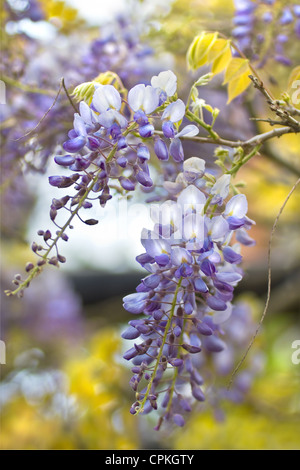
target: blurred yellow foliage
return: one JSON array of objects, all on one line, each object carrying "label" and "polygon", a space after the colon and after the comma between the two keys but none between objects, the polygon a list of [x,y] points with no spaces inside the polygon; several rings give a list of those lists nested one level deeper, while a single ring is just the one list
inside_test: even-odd
[{"label": "blurred yellow foliage", "polygon": [[138,447],[138,437],[136,427],[136,421],[129,412],[131,396],[127,396],[129,376],[123,366],[116,362],[115,356],[120,354],[118,350],[120,345],[118,334],[115,330],[108,328],[93,336],[85,349],[81,348],[75,353],[63,365],[63,370],[67,375],[69,382],[69,395],[75,402],[77,410],[76,415],[66,419],[57,415],[44,416],[41,409],[31,405],[22,397],[13,400],[5,406],[2,413],[1,440],[1,449],[134,449]]}]

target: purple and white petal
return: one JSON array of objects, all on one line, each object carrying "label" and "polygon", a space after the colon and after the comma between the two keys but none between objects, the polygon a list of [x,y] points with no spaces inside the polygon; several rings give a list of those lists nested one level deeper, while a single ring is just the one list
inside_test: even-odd
[{"label": "purple and white petal", "polygon": [[206,219],[206,223],[207,233],[211,238],[213,241],[217,241],[221,240],[227,235],[229,231],[229,227],[228,223],[224,218],[223,216],[217,216],[210,219]]},{"label": "purple and white petal", "polygon": [[211,189],[210,193],[213,195],[217,195],[224,199],[228,196],[229,190],[230,185],[231,175],[225,174],[219,178]]},{"label": "purple and white petal", "polygon": [[85,137],[87,135],[86,126],[84,121],[82,117],[77,113],[74,114],[73,126],[78,136],[83,136]]},{"label": "purple and white petal", "polygon": [[204,194],[197,188],[193,185],[189,185],[188,187],[183,190],[180,194],[177,199],[177,203],[181,206],[184,214],[192,210],[197,212],[202,213],[204,206],[206,202],[206,198]]},{"label": "purple and white petal", "polygon": [[248,209],[248,205],[246,197],[244,194],[239,194],[234,196],[227,202],[224,214],[231,217],[231,216],[237,218],[241,219],[242,218],[246,215]]},{"label": "purple and white petal", "polygon": [[182,100],[178,99],[178,100],[168,105],[164,111],[162,116],[162,120],[166,119],[174,123],[178,122],[183,119],[183,118],[185,114],[185,105]]},{"label": "purple and white petal", "polygon": [[196,136],[199,132],[199,131],[198,127],[192,124],[184,127],[176,136],[177,138],[185,136],[186,137],[191,137]]},{"label": "purple and white petal", "polygon": [[158,76],[153,76],[151,80],[151,84],[153,88],[158,88],[166,92],[167,96],[172,96],[175,94],[177,87],[177,78],[175,74],[170,70],[166,71],[163,71],[158,74]]}]

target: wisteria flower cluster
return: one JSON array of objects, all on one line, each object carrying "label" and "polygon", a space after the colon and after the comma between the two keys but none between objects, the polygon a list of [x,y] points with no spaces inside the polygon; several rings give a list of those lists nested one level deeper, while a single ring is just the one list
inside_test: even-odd
[{"label": "wisteria flower cluster", "polygon": [[[137,292],[124,297],[124,308],[133,314],[143,314],[143,318],[129,321],[129,328],[122,334],[123,338],[132,340],[139,339],[123,356],[134,363],[131,385],[137,398],[131,409],[132,413],[148,412],[159,407],[165,409],[159,421],[157,430],[164,420],[173,420],[179,427],[184,424],[183,414],[191,409],[192,400],[204,401],[206,386],[201,371],[201,360],[202,350],[217,353],[226,349],[221,326],[231,315],[234,288],[242,278],[240,243],[250,245],[255,242],[246,233],[253,223],[247,216],[247,200],[243,194],[235,195],[224,204],[229,192],[230,174],[220,178],[210,190],[205,186],[205,162],[200,159],[192,158],[185,161],[182,177],[187,185],[174,200],[167,201],[152,211],[155,224],[153,231],[143,230],[142,243],[146,252],[136,257],[138,261],[149,273],[136,288]],[[235,234],[235,244],[230,244]]]},{"label": "wisteria flower cluster", "polygon": [[[47,262],[54,265],[65,262],[65,257],[58,252],[57,242],[61,240],[68,241],[67,229],[72,227],[71,222],[76,215],[89,226],[98,223],[96,219],[81,217],[78,211],[91,208],[96,199],[103,207],[115,192],[122,194],[134,191],[137,185],[146,188],[154,187],[148,164],[152,148],[158,159],[165,162],[171,156],[175,162],[181,163],[185,157],[180,137],[194,136],[200,131],[196,125],[189,124],[179,131],[179,125],[186,113],[186,107],[182,99],[176,99],[177,78],[172,71],[164,71],[152,78],[151,85],[138,84],[129,90],[127,102],[113,85],[102,85],[96,83],[91,106],[83,101],[79,104],[79,112],[74,115],[73,127],[68,134],[69,139],[63,143],[63,149],[68,153],[56,155],[54,159],[57,165],[68,168],[71,172],[70,176],[54,175],[49,177],[50,185],[62,189],[74,187],[75,195],[68,194],[58,199],[53,199],[50,211],[50,218],[58,229],[53,237],[51,230],[41,230],[37,233],[43,237],[46,247],[33,242],[32,249],[40,258],[35,267],[31,262],[26,267],[27,272],[32,271],[30,279],[25,282],[25,287]],[[152,121],[155,117],[161,120],[163,138],[155,134],[155,129]],[[69,214],[67,221],[61,225],[56,216],[60,210],[66,210]],[[22,293],[24,284],[21,279],[15,279],[15,283]],[[57,255],[49,256],[54,247]],[[165,140],[170,141],[168,146]]]},{"label": "wisteria flower cluster", "polygon": [[247,0],[235,0],[235,11],[233,35],[236,39],[239,47],[252,61],[257,62],[257,67],[262,67],[268,60],[272,59],[286,66],[290,66],[292,62],[289,45],[300,40],[300,4],[295,4],[291,2],[282,2],[274,0],[261,0],[257,1]]}]

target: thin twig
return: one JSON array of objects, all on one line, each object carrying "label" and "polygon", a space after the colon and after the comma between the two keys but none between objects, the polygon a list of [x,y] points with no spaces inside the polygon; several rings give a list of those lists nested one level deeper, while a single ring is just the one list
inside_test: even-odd
[{"label": "thin twig", "polygon": [[59,89],[56,95],[52,104],[51,105],[39,121],[34,128],[29,131],[20,137],[16,139],[12,140],[14,141],[18,141],[28,136],[34,132],[44,120],[47,116],[51,110],[55,105],[61,92],[63,85],[63,79],[61,79]]},{"label": "thin twig", "polygon": [[69,101],[75,112],[78,113],[78,110],[71,97],[72,96],[70,96],[65,84],[64,78],[63,76],[61,80],[62,86]]},{"label": "thin twig", "polygon": [[238,371],[244,362],[258,334],[262,324],[265,318],[269,305],[271,294],[271,247],[272,241],[277,225],[279,219],[287,203],[300,182],[300,177],[290,191],[285,200],[278,213],[272,228],[268,246],[268,282],[267,297],[264,309],[256,330],[250,342],[246,351],[234,370],[232,374],[227,389],[228,387],[229,390]]}]

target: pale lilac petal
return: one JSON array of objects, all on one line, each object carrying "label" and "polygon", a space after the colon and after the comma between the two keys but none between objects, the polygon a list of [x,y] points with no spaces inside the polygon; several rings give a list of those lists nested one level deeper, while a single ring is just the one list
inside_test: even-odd
[{"label": "pale lilac petal", "polygon": [[219,281],[224,282],[225,282],[231,285],[235,285],[242,279],[242,275],[236,272],[232,271],[227,271],[229,272],[218,272],[216,273],[216,277]]},{"label": "pale lilac petal", "polygon": [[103,90],[104,93],[110,108],[112,108],[118,111],[121,107],[122,101],[119,93],[114,86],[110,85],[104,85]]},{"label": "pale lilac petal", "polygon": [[145,93],[143,103],[143,109],[146,114],[149,114],[153,112],[159,105],[159,96],[156,89],[151,86],[147,86],[145,89]]},{"label": "pale lilac petal", "polygon": [[211,189],[210,193],[213,195],[218,195],[223,199],[224,199],[228,196],[230,183],[231,175],[224,174],[219,178]]},{"label": "pale lilac petal", "polygon": [[125,117],[123,116],[118,112],[112,109],[109,110],[104,112],[98,116],[98,121],[102,126],[106,128],[110,128],[115,122],[119,124],[121,128],[126,128],[128,123]]},{"label": "pale lilac petal", "polygon": [[181,221],[182,215],[182,211],[180,206],[174,201],[168,200],[162,204],[158,205],[151,205],[151,217],[154,222],[163,225],[167,225],[178,226]]},{"label": "pale lilac petal", "polygon": [[167,107],[164,111],[162,117],[163,120],[166,119],[170,120],[171,122],[175,123],[179,121],[184,118],[185,112],[185,105],[182,100],[179,99],[175,102],[174,102],[167,106]]},{"label": "pale lilac petal", "polygon": [[97,112],[102,113],[106,111],[111,108],[114,109],[119,110],[121,106],[121,98],[119,92],[111,85],[100,85],[96,90],[93,96],[92,103]]},{"label": "pale lilac petal", "polygon": [[84,122],[81,116],[77,113],[74,114],[74,118],[73,125],[74,129],[78,135],[85,136],[87,135],[86,127]]},{"label": "pale lilac petal", "polygon": [[195,240],[199,244],[203,245],[204,237],[204,217],[199,213],[191,213],[185,216],[183,220],[183,238],[186,240]]},{"label": "pale lilac petal", "polygon": [[197,188],[194,185],[190,185],[181,192],[177,200],[178,204],[182,207],[184,213],[190,210],[195,210],[201,213],[206,202],[206,198],[204,194]]},{"label": "pale lilac petal", "polygon": [[184,263],[192,263],[193,259],[191,254],[186,249],[179,247],[173,247],[171,253],[171,260],[174,265],[179,266]]},{"label": "pale lilac petal", "polygon": [[83,120],[86,124],[91,125],[93,124],[93,116],[91,108],[83,101],[81,101],[79,105],[80,116],[81,116]]},{"label": "pale lilac petal", "polygon": [[199,132],[199,131],[198,127],[192,124],[184,127],[176,136],[177,138],[185,136],[187,137],[191,137],[196,136]]},{"label": "pale lilac petal", "polygon": [[226,205],[225,211],[225,215],[241,219],[242,218],[246,215],[248,208],[247,200],[245,195],[243,194],[239,194],[234,196],[230,199]]},{"label": "pale lilac petal", "polygon": [[186,181],[191,182],[200,177],[204,174],[205,168],[205,162],[203,159],[196,157],[190,157],[190,158],[184,161],[183,165],[184,177]]},{"label": "pale lilac petal", "polygon": [[128,102],[133,111],[137,111],[141,108],[147,114],[149,114],[157,108],[159,104],[159,97],[157,91],[151,86],[147,86],[147,87],[143,84],[139,84],[134,87],[129,91],[128,98]]},{"label": "pale lilac petal", "polygon": [[206,225],[208,232],[208,233],[213,241],[217,241],[222,239],[228,234],[229,228],[228,222],[221,216],[216,216],[211,219],[207,219],[206,221]]},{"label": "pale lilac petal", "polygon": [[168,96],[172,96],[175,94],[177,87],[177,78],[175,74],[170,70],[166,71],[163,71],[158,74],[158,76],[153,76],[151,80],[151,84],[154,88],[158,88],[165,91],[167,95]]},{"label": "pale lilac petal", "polygon": [[137,111],[142,108],[145,92],[145,85],[143,84],[138,84],[131,89],[128,94],[128,102],[133,111]]}]

